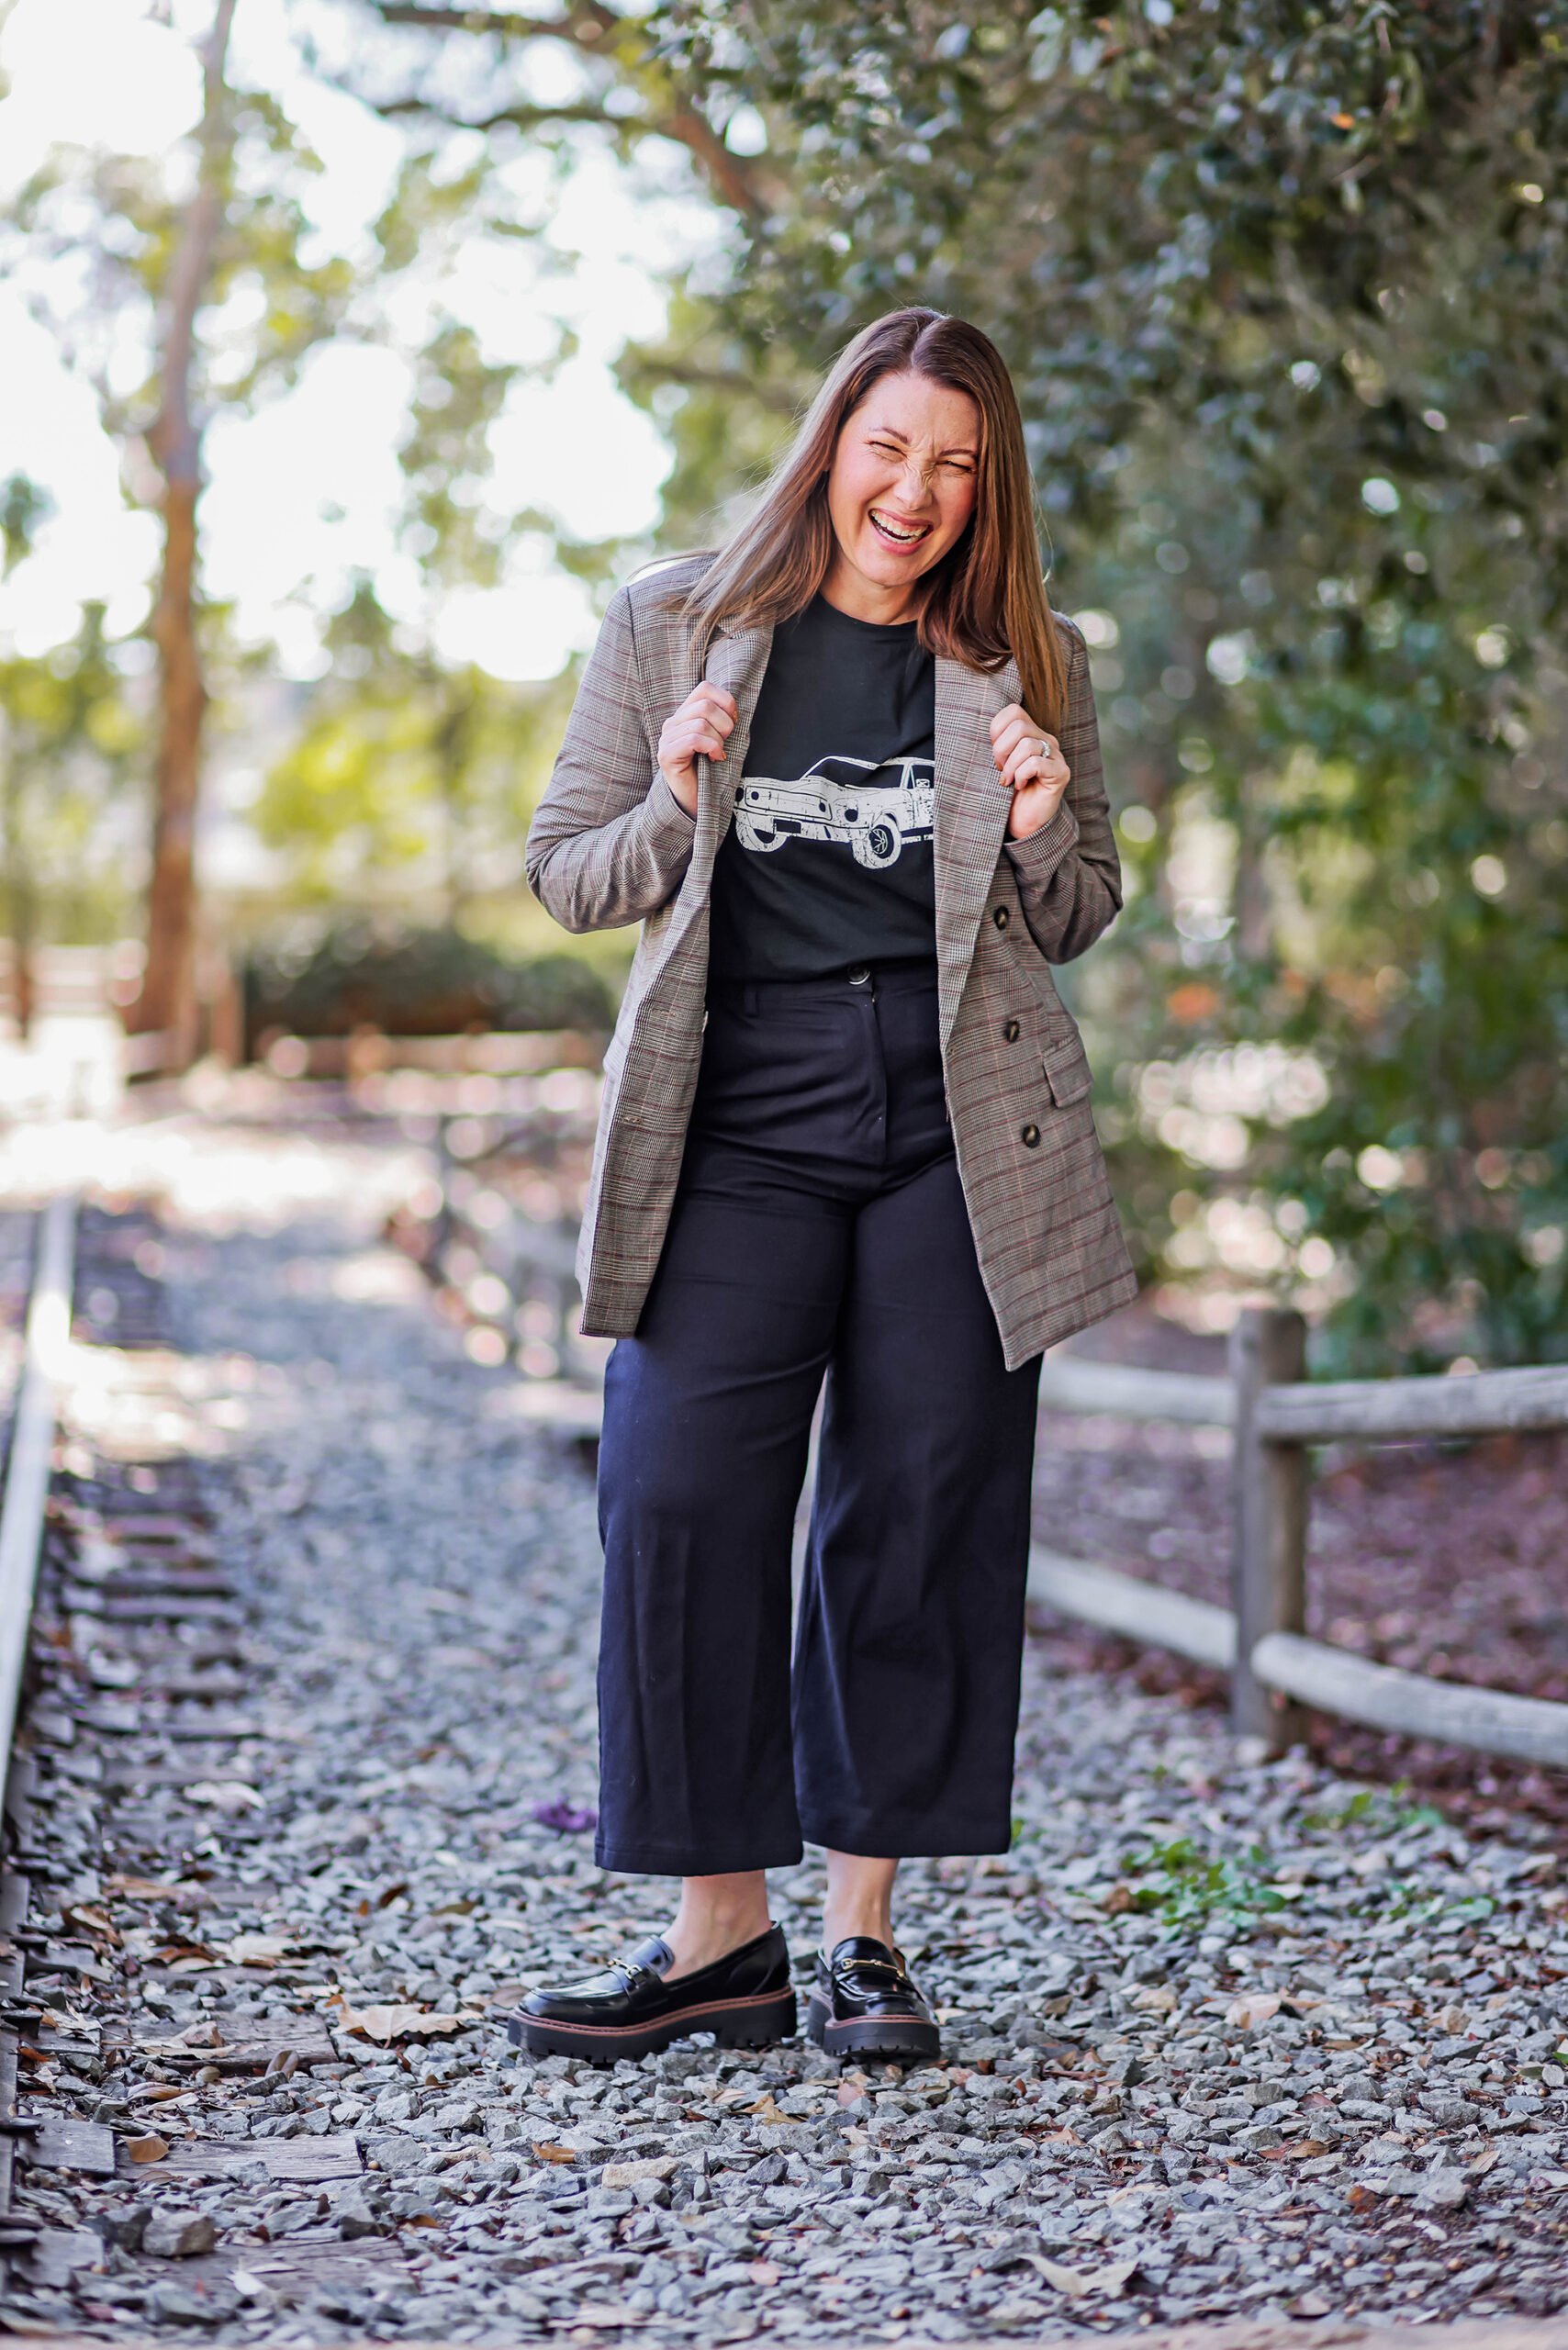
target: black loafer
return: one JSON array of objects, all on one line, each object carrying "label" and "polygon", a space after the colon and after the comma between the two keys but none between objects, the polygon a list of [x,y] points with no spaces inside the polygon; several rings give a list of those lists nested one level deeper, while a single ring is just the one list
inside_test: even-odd
[{"label": "black loafer", "polygon": [[705,1967],[666,1981],[675,1955],[663,1939],[654,1936],[602,1973],[563,1985],[539,1986],[526,1994],[507,2021],[511,2042],[535,2054],[566,2053],[608,2063],[656,2051],[689,2032],[711,2031],[721,2046],[759,2047],[794,2033],[797,2012],[785,1937],[776,1924],[766,1932]]},{"label": "black loafer", "polygon": [[807,2035],[833,2055],[872,2054],[898,2060],[935,2057],[940,2050],[940,2034],[929,2003],[908,1974],[902,1954],[889,1945],[865,1935],[840,1940],[829,1956],[817,1954],[815,1986],[808,2007]]}]

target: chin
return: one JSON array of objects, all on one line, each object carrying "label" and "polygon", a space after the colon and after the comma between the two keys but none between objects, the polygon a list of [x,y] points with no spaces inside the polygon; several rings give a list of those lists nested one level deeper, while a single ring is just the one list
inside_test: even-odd
[{"label": "chin", "polygon": [[893,586],[906,585],[923,575],[934,561],[928,543],[924,543],[917,552],[905,558],[889,550],[868,529],[863,541],[858,565],[866,575],[881,585]]}]

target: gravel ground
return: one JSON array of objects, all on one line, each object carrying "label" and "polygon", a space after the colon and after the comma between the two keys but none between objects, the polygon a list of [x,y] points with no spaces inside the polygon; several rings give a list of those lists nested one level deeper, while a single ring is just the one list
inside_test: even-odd
[{"label": "gravel ground", "polygon": [[[513,2056],[497,2021],[523,1984],[607,1953],[662,1920],[664,1887],[599,1875],[574,1816],[592,1804],[597,1549],[589,1477],[519,1417],[512,1379],[470,1362],[403,1260],[375,1242],[388,1175],[371,1151],[320,1149],[293,1190],[261,1145],[233,1137],[175,1182],[162,1248],[137,1258],[165,1290],[180,1349],[118,1429],[102,1380],[77,1398],[73,1466],[114,1453],[149,1493],[194,1453],[246,1622],[235,1651],[244,1692],[223,1763],[77,1730],[41,1789],[33,1839],[69,1858],[71,1872],[34,1897],[34,1922],[91,1950],[31,2062],[31,2112],[82,2126],[115,2168],[28,2166],[18,2200],[48,2224],[0,2319],[98,2332],[212,2328],[230,2337],[513,2339],[576,2328],[724,2343],[763,2334],[950,2341],[1000,2333],[1101,2332],[1204,2317],[1544,2315],[1568,2303],[1568,1905],[1550,1830],[1534,1820],[1474,1833],[1387,1789],[1335,1777],[1305,1751],[1243,1768],[1215,1718],[1082,1670],[1061,1639],[1031,1642],[1011,1854],[905,1869],[901,1937],[944,2018],[946,2061],[911,2072],[844,2070],[802,2042],[747,2055],[697,2043],[612,2070]],[[775,1881],[775,1910],[808,1969],[821,1877],[817,1856]]]}]

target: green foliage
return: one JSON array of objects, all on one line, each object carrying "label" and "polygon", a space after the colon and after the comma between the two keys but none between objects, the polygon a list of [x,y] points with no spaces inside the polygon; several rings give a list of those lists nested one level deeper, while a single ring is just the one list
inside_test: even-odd
[{"label": "green foliage", "polygon": [[613,1023],[613,1002],[602,980],[579,959],[563,953],[514,963],[455,930],[348,920],[256,950],[247,964],[244,977],[246,1035],[250,1048],[271,1028],[306,1036],[343,1035],[364,1024],[396,1035],[451,1035],[475,1028],[510,1030],[573,1028],[606,1032]]},{"label": "green foliage", "polygon": [[0,655],[0,841],[6,931],[20,952],[45,936],[82,939],[112,935],[125,916],[124,840],[112,822],[141,746],[141,724],[128,693],[122,650],[105,641],[102,606],[89,604],[74,638],[41,655]]},{"label": "green foliage", "polygon": [[1288,1907],[1288,1897],[1266,1878],[1270,1856],[1261,1845],[1252,1845],[1241,1857],[1208,1853],[1190,1837],[1182,1836],[1162,1844],[1136,1848],[1124,1861],[1133,1908],[1176,1930],[1195,1930],[1216,1919],[1243,1930],[1261,1915],[1275,1913]]},{"label": "green foliage", "polygon": [[550,767],[569,701],[569,681],[558,679],[539,687],[510,687],[475,667],[446,668],[427,655],[407,654],[364,579],[328,632],[331,667],[326,679],[309,691],[299,731],[266,776],[252,818],[263,841],[276,853],[296,902],[430,901],[448,916],[524,890],[522,850],[529,818]]},{"label": "green foliage", "polygon": [[[1568,683],[1559,650],[1568,580],[1561,484],[1568,406],[1568,10],[1551,5],[1306,12],[1273,0],[1036,9],[1025,0],[922,0],[892,11],[861,0],[665,0],[652,19],[668,59],[716,115],[746,104],[765,123],[774,208],[737,236],[734,270],[691,332],[696,356],[727,336],[732,372],[813,373],[866,319],[913,299],[971,314],[997,336],[1019,384],[1062,603],[1114,616],[1095,654],[1110,774],[1121,795],[1129,906],[1086,979],[1097,1040],[1117,1058],[1101,1089],[1106,1137],[1147,1270],[1174,1273],[1210,1203],[1228,1192],[1271,1226],[1269,1248],[1239,1275],[1324,1306],[1314,1362],[1329,1372],[1563,1358],[1568,1352],[1568,788],[1558,755]],[[1316,1085],[1233,1109],[1222,1147],[1207,1117],[1159,1115],[1145,1079],[1206,1049],[1217,1077],[1241,1048],[1282,1049]],[[1201,834],[1224,878],[1182,878]]]}]

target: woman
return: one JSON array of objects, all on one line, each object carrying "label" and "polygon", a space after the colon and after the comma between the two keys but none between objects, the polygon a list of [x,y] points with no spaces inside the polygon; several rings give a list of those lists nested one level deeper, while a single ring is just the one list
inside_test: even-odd
[{"label": "woman", "polygon": [[[806,2028],[829,2051],[913,2059],[937,2051],[937,2024],[894,1943],[890,1902],[901,1856],[1005,1851],[1019,1692],[1037,1382],[1043,1348],[1128,1302],[1137,1287],[1092,1124],[1088,1061],[1049,968],[1081,955],[1114,920],[1121,895],[1082,635],[1047,609],[1018,405],[995,346],[964,321],[913,308],[870,325],[841,353],[753,517],[724,549],[644,576],[612,598],[526,848],[532,888],[567,929],[644,924],[611,1044],[579,1262],[587,1333],[611,1334],[598,1487],[606,1569],[599,1666],[601,1866],[684,1879],[675,1920],[603,1974],[528,1994],[508,2028],[531,2051],[635,2056],[694,2029],[756,2046],[795,2029],[788,1950],[768,1915],[765,1870],[798,1861],[803,1837],[827,1848],[827,1903]],[[790,1672],[791,1528],[824,1376],[819,1465]]]}]

